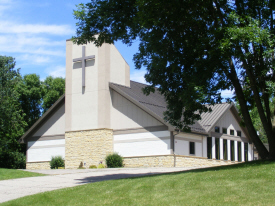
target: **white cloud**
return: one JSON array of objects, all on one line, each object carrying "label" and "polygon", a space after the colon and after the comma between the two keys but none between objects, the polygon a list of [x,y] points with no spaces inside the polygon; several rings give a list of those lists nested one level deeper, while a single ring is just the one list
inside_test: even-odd
[{"label": "white cloud", "polygon": [[136,71],[132,72],[130,76],[131,80],[141,83],[145,84],[149,84],[145,81],[144,75],[146,74],[146,70],[134,70]]},{"label": "white cloud", "polygon": [[53,66],[55,67],[50,67],[45,70],[46,73],[51,76],[56,77],[61,77],[65,78],[66,68],[63,66]]},{"label": "white cloud", "polygon": [[65,45],[64,41],[52,41],[51,39],[37,36],[35,35],[17,34],[10,34],[8,35],[0,35],[0,44],[6,43],[10,44],[14,43],[15,44],[21,45],[38,46],[63,46]]},{"label": "white cloud", "polygon": [[221,96],[224,98],[232,98],[234,95],[234,90],[230,91],[232,90],[224,90],[222,91],[221,92]]},{"label": "white cloud", "polygon": [[22,54],[24,55],[20,55],[16,57],[16,61],[17,60],[30,63],[33,64],[42,64],[51,62],[51,58],[48,56],[39,55],[33,54]]},{"label": "white cloud", "polygon": [[0,0],[0,16],[4,14],[4,12],[12,7],[13,4],[14,6],[14,1],[10,0]]},{"label": "white cloud", "polygon": [[66,25],[55,25],[35,24],[19,24],[14,22],[6,21],[0,21],[0,33],[6,33],[13,34],[18,33],[24,33],[37,34],[41,33],[55,35],[73,35],[74,33],[74,31],[70,26]]},{"label": "white cloud", "polygon": [[33,35],[18,34],[14,35],[0,35],[0,52],[3,53],[14,53],[35,54],[44,55],[59,56],[65,56],[64,45],[65,45],[64,41],[52,41],[51,39],[40,37]]}]

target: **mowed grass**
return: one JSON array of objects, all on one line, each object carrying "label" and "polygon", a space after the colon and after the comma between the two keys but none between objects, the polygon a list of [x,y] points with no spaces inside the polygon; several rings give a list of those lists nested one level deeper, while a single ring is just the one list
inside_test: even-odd
[{"label": "mowed grass", "polygon": [[22,171],[23,170],[10,169],[0,168],[0,180],[14,179],[19,178],[30,177],[41,176],[45,176],[42,174],[32,172]]},{"label": "mowed grass", "polygon": [[22,198],[5,203],[2,205],[97,205],[275,205],[275,162],[267,161],[258,161],[254,162],[208,169],[204,169],[175,173],[145,177],[123,179],[92,183],[80,186],[42,193]]}]

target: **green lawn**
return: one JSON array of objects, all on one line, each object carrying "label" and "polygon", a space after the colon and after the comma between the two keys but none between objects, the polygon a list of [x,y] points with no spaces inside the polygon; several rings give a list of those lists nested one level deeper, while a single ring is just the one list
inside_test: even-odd
[{"label": "green lawn", "polygon": [[32,172],[22,171],[23,170],[10,169],[0,168],[0,180],[4,180],[11,179],[27,177],[44,176],[43,174],[36,173]]},{"label": "green lawn", "polygon": [[93,183],[81,186],[42,193],[22,198],[5,203],[3,205],[102,205],[275,205],[275,162],[264,161],[266,162],[257,161],[243,164],[191,171],[147,177],[123,179]]}]

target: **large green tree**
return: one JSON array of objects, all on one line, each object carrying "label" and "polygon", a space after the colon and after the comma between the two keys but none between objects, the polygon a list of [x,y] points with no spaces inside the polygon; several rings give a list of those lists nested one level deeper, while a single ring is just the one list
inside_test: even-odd
[{"label": "large green tree", "polygon": [[42,110],[42,102],[43,90],[42,83],[39,76],[35,74],[28,74],[23,77],[20,76],[20,80],[17,84],[16,87],[16,91],[17,91],[19,95],[19,99],[21,106],[22,109],[25,114],[24,119],[27,124],[25,128],[24,127],[25,131],[31,127],[39,118],[41,116]]},{"label": "large green tree", "polygon": [[43,105],[42,103],[43,112],[45,112],[61,97],[65,92],[65,79],[61,77],[57,77],[55,78],[51,76],[49,76],[44,80],[43,85],[43,92],[44,90],[43,99]]},{"label": "large green tree", "polygon": [[20,78],[19,70],[14,69],[15,65],[15,61],[12,57],[0,56],[0,139],[0,149],[8,148],[15,151],[18,149],[18,145],[17,138],[23,134],[23,129],[25,125],[23,118],[23,114],[19,100],[19,94],[16,92],[15,87],[18,82]]},{"label": "large green tree", "polygon": [[[168,106],[165,116],[167,121],[179,128],[186,128],[200,118],[201,113],[210,110],[205,104],[221,103],[221,91],[227,89],[234,89],[240,106],[240,111],[249,134],[261,157],[275,159],[275,128],[273,122],[273,115],[270,108],[270,83],[274,82],[274,16],[275,2],[271,0],[229,0],[173,0],[169,1],[163,0],[92,0],[90,4],[79,4],[74,16],[78,20],[76,35],[73,40],[79,44],[93,41],[98,47],[104,43],[113,43],[118,40],[130,45],[135,39],[140,39],[139,51],[134,57],[136,68],[147,67],[145,78],[152,85],[144,89],[146,93],[152,92],[156,86],[166,98]],[[266,150],[253,125],[249,111],[256,107],[268,140],[270,151]]]}]

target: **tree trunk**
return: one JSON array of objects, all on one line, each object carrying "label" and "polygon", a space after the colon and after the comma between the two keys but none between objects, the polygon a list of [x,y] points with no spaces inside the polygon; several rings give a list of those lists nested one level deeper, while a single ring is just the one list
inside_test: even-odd
[{"label": "tree trunk", "polygon": [[258,136],[252,122],[249,112],[243,92],[233,64],[232,60],[230,60],[231,73],[229,74],[228,75],[228,76],[232,83],[235,89],[236,95],[239,101],[240,106],[244,121],[250,137],[260,155],[262,159],[264,159],[268,158],[269,154],[269,153]]}]

